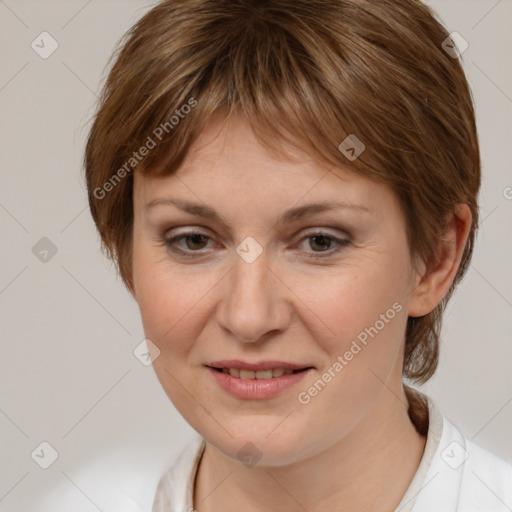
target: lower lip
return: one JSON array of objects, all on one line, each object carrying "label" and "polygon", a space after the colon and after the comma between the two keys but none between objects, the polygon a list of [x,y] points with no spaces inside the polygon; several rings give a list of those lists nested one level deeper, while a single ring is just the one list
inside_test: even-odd
[{"label": "lower lip", "polygon": [[220,372],[209,367],[208,369],[223,390],[238,398],[247,399],[268,399],[276,396],[300,382],[311,369],[307,369],[299,372],[268,379],[250,379],[246,380],[234,377],[227,373]]}]

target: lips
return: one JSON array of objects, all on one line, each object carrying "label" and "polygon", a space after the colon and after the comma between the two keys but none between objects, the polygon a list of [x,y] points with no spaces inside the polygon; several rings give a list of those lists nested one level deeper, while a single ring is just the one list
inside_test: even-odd
[{"label": "lips", "polygon": [[306,364],[298,364],[275,360],[269,360],[252,363],[240,360],[221,360],[219,361],[214,361],[206,365],[209,367],[222,370],[224,368],[228,369],[233,368],[241,370],[246,370],[255,372],[259,371],[279,369],[296,371],[299,370],[303,370],[308,368],[312,368],[312,365]]},{"label": "lips", "polygon": [[259,400],[275,398],[285,391],[297,385],[309,372],[314,370],[313,366],[308,366],[278,361],[268,361],[253,363],[232,360],[230,361],[217,361],[205,366],[215,382],[219,385],[221,389],[238,399],[247,400]]},{"label": "lips", "polygon": [[220,369],[214,368],[218,371],[221,371],[228,374],[233,377],[238,378],[245,380],[257,379],[261,380],[280,377],[283,375],[288,375],[302,370],[291,370],[280,368],[276,368],[265,370],[251,371],[253,370],[246,370],[238,368],[224,368]]},{"label": "lips", "polygon": [[206,366],[220,373],[226,374],[231,377],[243,380],[265,380],[274,379],[300,372],[312,368],[311,366],[297,364],[281,361],[263,361],[254,363],[238,360],[225,360],[212,362]]},{"label": "lips", "polygon": [[246,361],[232,360],[213,361],[206,366],[224,390],[241,398],[268,398],[275,396],[301,379],[307,371],[314,368],[310,365],[305,365],[281,361],[261,361],[253,363]]}]

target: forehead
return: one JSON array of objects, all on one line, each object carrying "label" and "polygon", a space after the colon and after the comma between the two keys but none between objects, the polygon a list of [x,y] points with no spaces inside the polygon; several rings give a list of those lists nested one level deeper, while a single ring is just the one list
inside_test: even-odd
[{"label": "forehead", "polygon": [[243,115],[237,114],[229,118],[219,115],[212,117],[190,148],[185,159],[175,173],[164,176],[156,174],[142,175],[136,174],[135,196],[146,203],[169,194],[182,198],[207,203],[218,209],[223,208],[228,210],[230,205],[236,210],[243,201],[246,213],[265,209],[287,209],[296,204],[317,201],[341,201],[347,203],[362,204],[367,208],[378,212],[395,200],[393,192],[385,185],[371,180],[357,173],[347,165],[334,166],[313,156],[301,147],[283,142],[280,151],[262,144]]},{"label": "forehead", "polygon": [[[219,112],[211,118],[193,144],[178,172],[189,176],[200,173],[206,169],[226,174],[226,178],[238,179],[249,173],[258,173],[261,177],[265,174],[276,176],[280,171],[297,176],[303,175],[308,172],[315,174],[320,171],[324,173],[332,166],[312,156],[299,144],[290,144],[281,139],[278,141],[276,136],[271,137],[276,147],[271,147],[258,138],[246,117],[239,113],[235,113],[228,118]],[[264,172],[269,169],[273,172]]]}]

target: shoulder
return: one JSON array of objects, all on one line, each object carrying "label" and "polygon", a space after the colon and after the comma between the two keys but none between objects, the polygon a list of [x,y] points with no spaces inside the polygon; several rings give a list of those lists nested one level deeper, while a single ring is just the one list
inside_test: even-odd
[{"label": "shoulder", "polygon": [[[413,512],[490,512],[510,512],[512,508],[512,464],[498,457],[465,437],[460,430],[442,415],[442,432],[428,471],[414,504]],[[437,408],[429,398],[429,408],[432,413]]]},{"label": "shoulder", "polygon": [[464,469],[460,493],[460,510],[469,509],[472,503],[478,504],[480,508],[473,508],[474,510],[491,511],[512,511],[512,464],[500,458],[464,437],[467,458]]},{"label": "shoulder", "polygon": [[161,477],[157,486],[153,503],[152,512],[186,512],[192,509],[193,486],[197,468],[205,446],[204,440],[197,436],[185,447],[174,463]]}]

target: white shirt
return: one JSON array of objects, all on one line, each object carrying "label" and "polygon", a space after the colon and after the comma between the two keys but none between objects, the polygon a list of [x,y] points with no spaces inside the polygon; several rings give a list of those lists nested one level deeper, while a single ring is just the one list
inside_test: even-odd
[{"label": "white shirt", "polygon": [[[444,417],[430,398],[425,396],[428,403],[429,425],[424,453],[417,470],[407,490],[395,512],[512,512],[512,464],[500,459],[469,440],[452,424]],[[196,437],[184,450],[174,464],[161,478],[157,487],[152,512],[193,512],[194,481],[199,463],[205,447],[205,441],[200,437]]]}]

